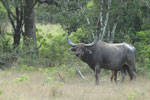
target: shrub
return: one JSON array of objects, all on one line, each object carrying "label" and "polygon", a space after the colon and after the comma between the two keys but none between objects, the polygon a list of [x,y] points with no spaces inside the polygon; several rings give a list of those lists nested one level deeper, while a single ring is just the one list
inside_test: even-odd
[{"label": "shrub", "polygon": [[0,95],[1,95],[5,92],[3,90],[0,90]]},{"label": "shrub", "polygon": [[[39,54],[40,58],[42,58],[44,62],[45,60],[45,64],[47,67],[54,66],[64,64],[64,62],[70,62],[68,61],[72,62],[74,58],[73,57],[69,51],[70,46],[68,44],[66,40],[66,31],[65,33],[62,29],[59,33],[54,33],[56,34],[49,32],[44,34],[41,29],[38,29],[38,32],[37,39],[39,46],[41,42],[41,48],[39,50]],[[85,43],[89,42],[88,40],[88,36],[89,36],[87,31],[82,29],[78,29],[76,33],[72,33],[70,37],[71,41],[76,42],[74,43],[81,42],[85,42]]]},{"label": "shrub", "polygon": [[143,66],[145,68],[150,68],[150,39],[149,41],[150,37],[150,30],[146,30],[148,31],[142,31],[137,33],[137,37],[139,41],[138,40],[135,44],[137,51],[137,60],[140,64],[140,66]]},{"label": "shrub", "polygon": [[15,79],[16,84],[17,83],[22,82],[29,82],[30,78],[28,75],[24,74],[25,75],[22,75],[19,77]]},{"label": "shrub", "polygon": [[128,97],[127,95],[127,100],[136,100],[137,96],[138,98],[138,93],[136,92],[131,93]]}]

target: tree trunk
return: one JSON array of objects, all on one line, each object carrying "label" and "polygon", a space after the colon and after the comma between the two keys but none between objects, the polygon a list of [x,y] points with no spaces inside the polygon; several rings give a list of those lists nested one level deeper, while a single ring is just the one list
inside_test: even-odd
[{"label": "tree trunk", "polygon": [[24,15],[25,13],[24,18],[24,25],[25,23],[24,27],[25,31],[23,35],[24,35],[24,42],[28,42],[26,40],[26,37],[31,39],[36,42],[36,36],[35,27],[34,12],[34,7],[33,9],[34,4],[33,1],[35,0],[25,0]]},{"label": "tree trunk", "polygon": [[13,36],[14,41],[13,44],[14,48],[18,47],[20,43],[20,33],[19,32],[15,32]]},{"label": "tree trunk", "polygon": [[106,17],[102,30],[102,34],[101,39],[102,41],[105,35],[106,31],[106,30],[108,23],[110,12],[111,1],[112,2],[111,0],[108,0],[108,9],[107,7],[108,11],[106,13]]},{"label": "tree trunk", "polygon": [[20,41],[20,37],[22,32],[22,28],[23,16],[23,10],[24,9],[20,8],[20,11],[18,7],[16,7],[16,27],[15,25],[16,29],[15,27],[14,32],[13,38],[14,40],[13,44],[14,48],[19,47]]}]

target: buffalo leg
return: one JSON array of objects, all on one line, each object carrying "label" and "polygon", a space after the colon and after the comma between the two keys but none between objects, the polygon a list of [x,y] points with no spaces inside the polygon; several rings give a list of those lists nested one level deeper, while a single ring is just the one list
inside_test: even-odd
[{"label": "buffalo leg", "polygon": [[124,80],[126,75],[125,70],[121,70],[122,80],[121,78],[121,82],[122,84]]},{"label": "buffalo leg", "polygon": [[135,67],[129,66],[129,72],[131,81],[132,80],[136,80],[136,72]]},{"label": "buffalo leg", "polygon": [[122,69],[121,70],[122,79],[121,80],[121,84],[124,80],[126,75],[126,70],[127,72],[128,66],[127,65],[123,65]]},{"label": "buffalo leg", "polygon": [[117,81],[117,71],[112,71],[111,82],[114,80],[116,83]]},{"label": "buffalo leg", "polygon": [[95,68],[95,84],[98,85],[99,83],[99,79],[98,75],[100,72],[100,67],[97,65]]},{"label": "buffalo leg", "polygon": [[114,76],[114,71],[110,71],[112,72],[111,81],[112,83]]},{"label": "buffalo leg", "polygon": [[126,69],[129,75],[130,79],[131,81],[132,79],[132,75],[128,66],[127,65]]},{"label": "buffalo leg", "polygon": [[131,80],[136,80],[136,72],[135,65],[136,61],[135,60],[135,56],[133,57],[129,56],[127,59],[127,63],[129,70],[128,68],[130,77]]},{"label": "buffalo leg", "polygon": [[114,76],[114,81],[117,82],[117,71],[114,71],[114,75],[115,77]]}]

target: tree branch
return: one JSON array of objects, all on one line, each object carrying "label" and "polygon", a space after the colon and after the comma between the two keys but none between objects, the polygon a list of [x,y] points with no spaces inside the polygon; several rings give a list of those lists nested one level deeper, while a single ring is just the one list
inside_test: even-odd
[{"label": "tree branch", "polygon": [[13,20],[13,19],[10,14],[11,13],[7,12],[8,16],[9,19],[11,23],[14,30],[15,32],[16,30],[15,24]]},{"label": "tree branch", "polygon": [[5,8],[10,15],[12,15],[13,18],[16,19],[16,17],[9,8],[8,4],[7,6],[4,0],[1,0],[2,3]]}]

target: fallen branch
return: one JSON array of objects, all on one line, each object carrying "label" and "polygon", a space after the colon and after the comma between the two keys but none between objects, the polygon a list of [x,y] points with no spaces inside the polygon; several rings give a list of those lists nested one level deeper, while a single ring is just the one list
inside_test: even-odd
[{"label": "fallen branch", "polygon": [[77,71],[81,77],[85,80],[88,80],[80,71],[78,68]]}]

